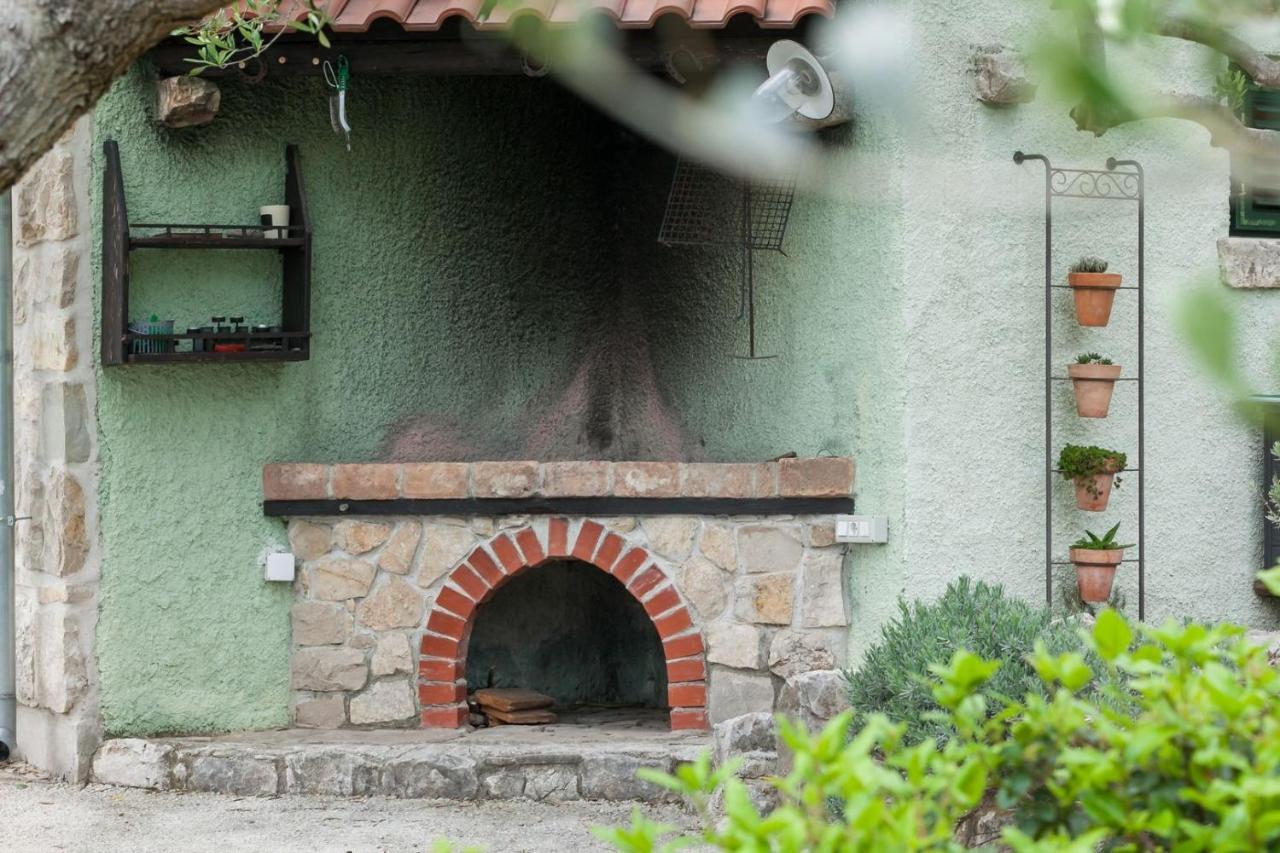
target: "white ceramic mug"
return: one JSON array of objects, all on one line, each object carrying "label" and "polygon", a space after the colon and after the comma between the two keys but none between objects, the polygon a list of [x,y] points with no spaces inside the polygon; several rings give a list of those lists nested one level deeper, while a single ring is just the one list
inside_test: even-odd
[{"label": "white ceramic mug", "polygon": [[[270,217],[270,225],[288,227],[290,218],[290,209],[288,205],[269,205],[260,207],[260,216]],[[264,236],[269,239],[280,239],[288,236],[288,232],[279,227],[275,229],[268,229],[264,232]]]}]

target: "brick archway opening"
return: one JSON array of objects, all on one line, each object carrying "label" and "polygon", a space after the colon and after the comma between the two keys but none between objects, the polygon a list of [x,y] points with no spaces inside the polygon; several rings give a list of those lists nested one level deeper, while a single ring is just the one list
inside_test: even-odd
[{"label": "brick archway opening", "polygon": [[498,535],[476,549],[451,571],[427,618],[420,651],[418,685],[422,727],[460,728],[467,722],[467,649],[480,607],[515,576],[552,561],[575,560],[610,574],[643,607],[660,639],[665,660],[669,717],[672,730],[706,729],[706,668],[702,638],[681,595],[645,548],[630,545],[620,534],[609,532],[596,521],[586,520],[575,526],[563,518],[551,518],[544,530],[534,526]]}]

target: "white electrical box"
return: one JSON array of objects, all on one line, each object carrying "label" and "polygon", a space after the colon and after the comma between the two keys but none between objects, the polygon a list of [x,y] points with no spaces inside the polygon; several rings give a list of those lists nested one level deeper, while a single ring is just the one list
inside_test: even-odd
[{"label": "white electrical box", "polygon": [[271,553],[267,555],[265,573],[265,580],[277,582],[292,582],[295,578],[295,556],[291,553]]},{"label": "white electrical box", "polygon": [[886,516],[845,515],[836,515],[836,541],[843,543],[887,543],[888,526]]}]

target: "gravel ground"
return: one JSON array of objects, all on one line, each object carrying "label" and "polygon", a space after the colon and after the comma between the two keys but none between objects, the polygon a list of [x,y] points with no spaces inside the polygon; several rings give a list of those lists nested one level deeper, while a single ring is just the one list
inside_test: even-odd
[{"label": "gravel ground", "polygon": [[[491,851],[579,851],[607,849],[589,831],[595,825],[614,825],[630,821],[631,804],[599,802],[544,804],[522,801],[471,802],[309,797],[243,798],[211,794],[158,793],[100,785],[82,787],[45,781],[9,770],[0,776],[0,850],[16,853],[55,851],[127,851],[131,853],[265,851],[272,853],[327,853],[331,851],[430,851],[432,841],[441,838]],[[690,818],[676,806],[645,806],[648,816],[669,823],[686,823]]]}]

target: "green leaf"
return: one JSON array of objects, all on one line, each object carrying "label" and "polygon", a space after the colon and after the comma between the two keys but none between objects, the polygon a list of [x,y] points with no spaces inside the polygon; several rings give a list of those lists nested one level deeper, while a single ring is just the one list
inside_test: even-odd
[{"label": "green leaf", "polygon": [[1235,315],[1220,287],[1205,286],[1184,297],[1178,311],[1177,317],[1180,330],[1208,374],[1227,386],[1228,390],[1239,395],[1244,395],[1245,382],[1239,373],[1235,358],[1238,351]]},{"label": "green leaf", "polygon": [[1069,690],[1074,693],[1090,683],[1093,679],[1094,674],[1085,662],[1083,657],[1076,653],[1067,653],[1060,658],[1058,680]]},{"label": "green leaf", "polygon": [[959,801],[966,807],[973,807],[983,798],[987,785],[987,770],[977,759],[971,759],[963,765],[953,785],[954,791]]},{"label": "green leaf", "polygon": [[1098,654],[1106,661],[1114,660],[1128,649],[1133,639],[1133,634],[1126,621],[1117,611],[1109,608],[1098,614],[1093,630],[1093,637]]},{"label": "green leaf", "polygon": [[751,801],[745,786],[738,779],[731,779],[725,787],[724,792],[724,806],[726,815],[742,829],[751,830],[760,822],[760,817]]},{"label": "green leaf", "polygon": [[1080,802],[1085,811],[1098,822],[1114,827],[1122,827],[1126,825],[1126,811],[1122,802],[1117,796],[1109,791],[1101,790],[1086,790],[1080,796]]},{"label": "green leaf", "polygon": [[1257,579],[1262,582],[1269,592],[1273,595],[1280,596],[1280,565],[1258,573]]}]

